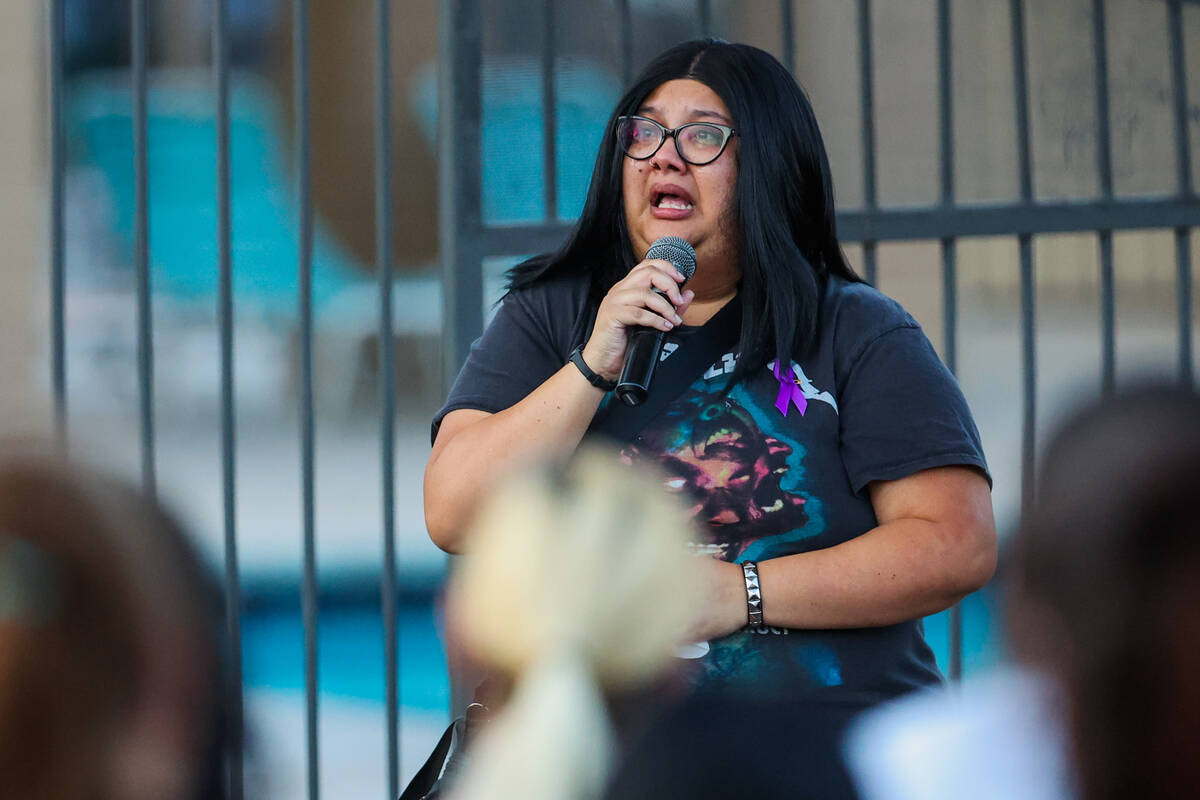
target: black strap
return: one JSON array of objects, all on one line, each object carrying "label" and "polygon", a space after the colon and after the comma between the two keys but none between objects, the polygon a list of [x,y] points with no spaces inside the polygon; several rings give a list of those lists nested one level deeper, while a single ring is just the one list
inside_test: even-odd
[{"label": "black strap", "polygon": [[439,778],[453,778],[453,773],[460,769],[469,745],[477,738],[479,730],[490,716],[489,707],[499,699],[501,689],[495,678],[487,678],[476,687],[473,700],[464,713],[452,721],[424,764],[413,777],[398,800],[419,800],[441,796]]},{"label": "black strap", "polygon": [[572,352],[569,358],[570,362],[576,365],[584,377],[588,380],[590,384],[607,392],[614,390],[617,386],[617,382],[614,380],[605,379],[593,371],[583,358],[582,353],[582,345],[578,345]]},{"label": "black strap", "polygon": [[456,725],[462,725],[462,718],[458,718],[449,725],[427,760],[414,776],[400,796],[399,800],[420,800],[427,795],[436,782],[440,775],[450,749]]},{"label": "black strap", "polygon": [[629,406],[612,396],[601,418],[590,428],[589,433],[604,435],[620,443],[628,443],[701,375],[736,344],[741,328],[742,309],[740,299],[736,297],[719,310],[707,323],[683,340],[675,352],[657,365],[646,401],[636,406]]}]

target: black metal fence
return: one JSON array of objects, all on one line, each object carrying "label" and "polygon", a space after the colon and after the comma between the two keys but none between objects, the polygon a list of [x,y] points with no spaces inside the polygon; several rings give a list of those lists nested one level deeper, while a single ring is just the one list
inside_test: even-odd
[{"label": "black metal fence", "polygon": [[[945,359],[954,370],[957,358],[957,243],[962,237],[1015,236],[1019,244],[1023,406],[1022,498],[1033,493],[1037,370],[1035,341],[1035,236],[1090,231],[1099,240],[1103,391],[1112,391],[1115,378],[1113,232],[1148,229],[1173,229],[1175,240],[1179,380],[1193,383],[1191,230],[1200,220],[1200,204],[1193,186],[1183,8],[1196,0],[1160,0],[1166,6],[1177,180],[1174,194],[1153,199],[1127,199],[1114,195],[1105,0],[1092,0],[1097,156],[1100,196],[1085,202],[1040,202],[1035,198],[1030,126],[1026,15],[1031,2],[1009,1],[1019,198],[1003,205],[967,205],[956,202],[951,14],[956,10],[952,0],[936,0],[940,193],[937,203],[925,208],[882,209],[878,201],[873,13],[871,0],[857,0],[863,208],[838,215],[842,239],[861,244],[866,277],[876,279],[878,243],[933,239],[941,244]],[[555,114],[545,113],[542,130],[545,219],[534,224],[493,224],[484,219],[482,150],[484,23],[483,0],[442,0],[440,24],[440,233],[444,283],[443,335],[445,376],[453,376],[483,325],[484,259],[553,249],[562,241],[572,223],[559,218]],[[305,636],[308,797],[318,795],[317,592],[314,535],[312,291],[313,217],[310,183],[308,2],[292,0],[296,195],[298,199],[301,431],[304,560],[302,593]],[[231,254],[229,92],[230,54],[228,0],[212,0],[212,77],[216,98],[221,440],[229,641],[236,675],[241,653],[238,541],[234,509],[236,486],[233,350],[233,264]],[[132,26],[136,209],[137,326],[141,465],[146,491],[156,492],[150,261],[146,152],[147,0],[132,0]],[[64,323],[64,0],[50,1],[51,198],[50,216],[52,375],[56,428],[65,447],[69,438]],[[384,621],[389,797],[398,795],[399,759],[393,425],[395,405],[392,382],[381,380],[380,453],[383,474],[381,595]],[[389,2],[375,0],[376,263],[379,281],[380,374],[393,375],[389,178]],[[555,109],[556,30],[570,5],[544,0],[541,12],[541,100],[543,109]],[[629,0],[616,0],[612,9],[620,33],[612,55],[624,83],[635,69],[634,13]],[[782,0],[777,7],[783,61],[794,66],[797,3]],[[712,3],[696,0],[693,29],[679,38],[714,34]],[[951,614],[951,676],[962,672],[962,618]],[[236,756],[230,771],[233,798],[243,796],[243,768]],[[243,697],[236,687],[229,698],[230,711],[239,715]]]}]

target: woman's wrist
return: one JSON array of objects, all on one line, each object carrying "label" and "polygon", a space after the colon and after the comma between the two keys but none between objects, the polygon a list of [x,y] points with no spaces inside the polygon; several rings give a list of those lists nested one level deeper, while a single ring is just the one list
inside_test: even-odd
[{"label": "woman's wrist", "polygon": [[722,565],[719,606],[721,615],[721,627],[727,635],[747,627],[747,605],[743,569],[740,564],[731,562],[718,562]]},{"label": "woman's wrist", "polygon": [[753,629],[765,628],[763,598],[759,578],[757,561],[744,561],[741,565],[743,576],[746,600],[747,627]]},{"label": "woman's wrist", "polygon": [[617,384],[615,380],[609,379],[599,374],[593,370],[582,353],[582,346],[574,348],[568,359],[591,385],[606,392],[610,392],[616,388]]},{"label": "woman's wrist", "polygon": [[589,341],[580,351],[583,360],[592,371],[603,380],[615,383],[620,375],[622,365],[618,360],[615,364],[608,362],[614,361],[601,352],[597,352],[597,348]]}]

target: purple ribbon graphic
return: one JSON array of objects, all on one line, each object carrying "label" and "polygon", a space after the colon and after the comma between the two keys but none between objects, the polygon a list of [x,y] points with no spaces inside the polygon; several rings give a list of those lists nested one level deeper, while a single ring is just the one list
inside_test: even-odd
[{"label": "purple ribbon graphic", "polygon": [[774,374],[780,384],[780,388],[775,405],[782,415],[786,417],[792,404],[794,404],[802,416],[806,413],[807,400],[804,396],[798,381],[790,369],[784,371],[777,359],[774,369]]}]

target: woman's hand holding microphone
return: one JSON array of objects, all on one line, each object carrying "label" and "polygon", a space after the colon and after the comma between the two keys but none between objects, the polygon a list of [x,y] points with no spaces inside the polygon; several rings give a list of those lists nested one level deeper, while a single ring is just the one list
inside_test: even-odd
[{"label": "woman's hand holding microphone", "polygon": [[629,338],[629,328],[639,326],[668,331],[682,323],[681,317],[694,298],[694,291],[679,288],[687,277],[669,261],[655,258],[643,260],[609,290],[599,306],[592,334],[582,352],[584,360],[593,371],[605,379],[616,380],[622,369]]}]

